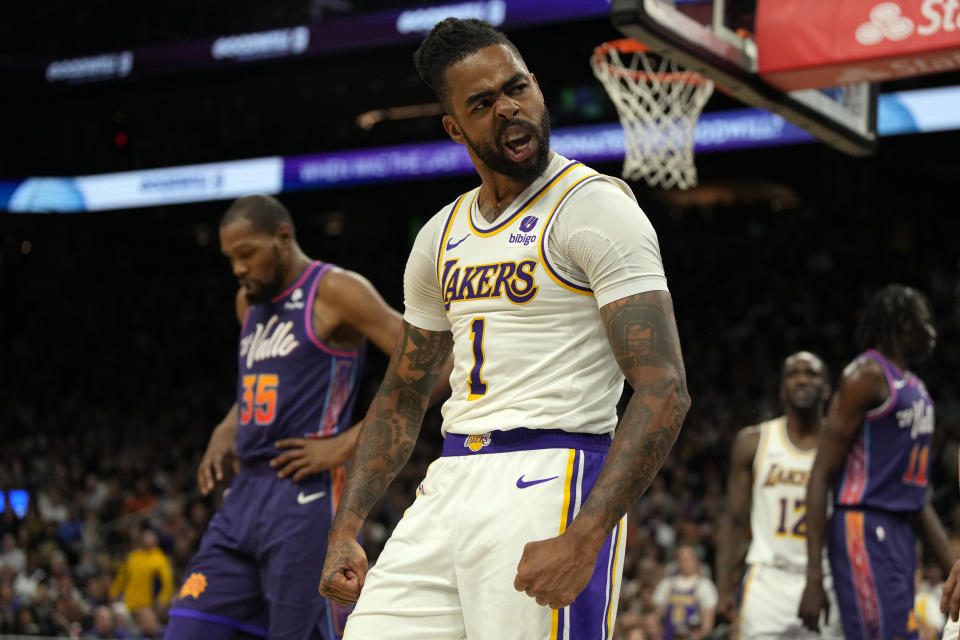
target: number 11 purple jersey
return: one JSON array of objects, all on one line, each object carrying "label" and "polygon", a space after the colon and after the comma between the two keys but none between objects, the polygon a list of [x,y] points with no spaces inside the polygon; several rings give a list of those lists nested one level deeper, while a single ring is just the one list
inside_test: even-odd
[{"label": "number 11 purple jersey", "polygon": [[904,373],[877,351],[869,350],[860,356],[876,360],[883,369],[889,388],[889,397],[882,405],[867,413],[863,427],[849,454],[834,489],[836,505],[854,507],[864,507],[894,512],[909,512],[921,510],[926,502],[930,447],[934,428],[934,405],[922,381],[912,373]]}]

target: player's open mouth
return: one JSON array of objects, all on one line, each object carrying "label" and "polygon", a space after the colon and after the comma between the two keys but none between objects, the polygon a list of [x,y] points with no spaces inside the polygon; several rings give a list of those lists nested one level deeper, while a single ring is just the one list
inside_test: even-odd
[{"label": "player's open mouth", "polygon": [[536,145],[536,141],[530,133],[514,128],[505,135],[503,145],[510,159],[516,162],[521,162],[527,159],[533,152]]}]

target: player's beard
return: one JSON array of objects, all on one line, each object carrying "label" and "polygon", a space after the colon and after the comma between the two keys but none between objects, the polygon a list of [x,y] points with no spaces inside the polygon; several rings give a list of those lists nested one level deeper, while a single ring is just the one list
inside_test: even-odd
[{"label": "player's beard", "polygon": [[254,281],[259,285],[255,292],[245,292],[245,297],[249,305],[262,304],[268,302],[283,291],[284,279],[284,269],[280,267],[279,250],[274,248],[275,257],[274,266],[274,273],[269,282]]},{"label": "player's beard", "polygon": [[788,393],[785,399],[785,403],[788,409],[805,419],[811,419],[822,413],[823,407],[821,397],[822,389],[813,389],[810,399],[798,400],[792,395]]},{"label": "player's beard", "polygon": [[[549,114],[545,109],[538,125],[528,121],[517,119],[504,122],[498,127],[493,144],[478,144],[464,134],[467,143],[479,159],[492,170],[518,182],[529,183],[539,177],[546,169],[549,163],[550,145],[550,123]],[[502,149],[502,134],[509,126],[518,126],[526,130],[537,143],[537,148],[531,158],[522,163],[513,162]]]}]

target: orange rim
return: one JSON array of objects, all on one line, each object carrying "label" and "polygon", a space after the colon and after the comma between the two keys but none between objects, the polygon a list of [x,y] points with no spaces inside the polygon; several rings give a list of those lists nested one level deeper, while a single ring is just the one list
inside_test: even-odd
[{"label": "orange rim", "polygon": [[707,83],[707,79],[692,71],[680,72],[648,73],[650,72],[629,69],[621,66],[614,65],[607,61],[606,56],[610,50],[614,49],[623,54],[646,53],[651,51],[647,46],[636,40],[629,38],[624,38],[601,44],[593,50],[593,58],[596,64],[612,75],[632,78],[639,81],[646,81],[655,80],[663,84],[680,82],[690,85],[699,85]]}]

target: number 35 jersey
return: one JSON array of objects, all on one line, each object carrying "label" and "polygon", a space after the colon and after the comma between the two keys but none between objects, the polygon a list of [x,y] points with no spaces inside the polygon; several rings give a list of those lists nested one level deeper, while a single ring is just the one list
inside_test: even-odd
[{"label": "number 35 jersey", "polygon": [[[491,223],[478,212],[479,187],[463,195],[435,215],[419,233],[405,272],[405,320],[418,328],[453,332],[454,366],[450,380],[452,394],[443,407],[443,432],[468,435],[523,427],[594,433],[612,432],[616,424],[616,405],[622,392],[624,378],[610,348],[600,313],[601,306],[629,295],[667,289],[656,234],[625,184],[554,153],[546,171]],[[638,327],[625,337],[643,349],[657,339],[650,328]]]},{"label": "number 35 jersey", "polygon": [[268,302],[249,306],[242,326],[239,351],[237,452],[240,459],[246,464],[274,457],[281,452],[274,445],[277,439],[332,436],[349,428],[362,365],[362,351],[346,351],[333,348],[318,339],[313,330],[312,317],[318,283],[333,265],[317,261],[310,264],[291,286]]}]

